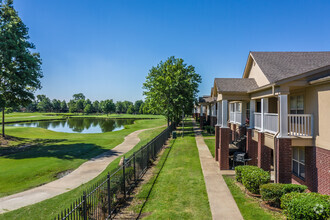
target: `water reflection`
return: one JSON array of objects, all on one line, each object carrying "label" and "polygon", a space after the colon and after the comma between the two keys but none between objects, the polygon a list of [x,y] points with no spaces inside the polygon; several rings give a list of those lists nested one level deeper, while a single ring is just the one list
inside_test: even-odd
[{"label": "water reflection", "polygon": [[100,133],[112,131],[116,131],[124,129],[124,125],[132,124],[134,121],[134,119],[108,119],[86,118],[69,118],[65,120],[51,121],[40,121],[24,123],[8,124],[8,126],[32,127],[38,127],[58,132],[77,133]]}]

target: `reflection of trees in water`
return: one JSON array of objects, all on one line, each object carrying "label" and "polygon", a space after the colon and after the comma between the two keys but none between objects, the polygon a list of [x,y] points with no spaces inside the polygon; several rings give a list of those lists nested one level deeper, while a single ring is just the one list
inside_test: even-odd
[{"label": "reflection of trees in water", "polygon": [[117,128],[119,128],[125,125],[132,124],[134,121],[134,119],[107,119],[87,118],[70,118],[66,120],[54,121],[42,121],[16,124],[17,126],[34,127],[38,127],[42,128],[47,129],[50,127],[54,129],[57,128],[70,128],[72,131],[81,133],[82,132],[91,128],[91,127],[95,127],[99,126],[102,132],[107,132],[112,131]]}]

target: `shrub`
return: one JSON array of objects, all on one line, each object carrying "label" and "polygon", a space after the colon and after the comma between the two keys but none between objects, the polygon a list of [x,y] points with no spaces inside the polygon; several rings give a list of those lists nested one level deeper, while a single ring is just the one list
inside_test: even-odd
[{"label": "shrub", "polygon": [[311,219],[322,220],[329,219],[330,215],[330,195],[324,195],[317,193],[301,193],[294,192],[283,195],[281,199],[281,207],[283,208],[284,212],[288,219]]},{"label": "shrub", "polygon": [[245,165],[243,166],[242,164],[241,166],[237,166],[235,167],[235,171],[236,181],[243,183],[242,182],[242,171],[245,170],[259,169],[261,169],[255,166]]},{"label": "shrub", "polygon": [[259,194],[259,187],[264,184],[269,183],[270,179],[270,174],[262,169],[257,167],[251,166],[251,167],[243,169],[241,173],[242,178],[242,182],[246,189],[248,189],[251,193],[258,194]]},{"label": "shrub", "polygon": [[215,127],[211,126],[204,126],[204,129],[208,132],[206,133],[213,134],[215,133]]},{"label": "shrub", "polygon": [[271,205],[275,207],[280,207],[281,201],[281,197],[286,194],[288,193],[295,192],[300,192],[300,193],[304,192],[307,188],[307,186],[303,185],[289,184],[285,184],[275,183],[277,184],[272,183],[268,183],[260,186],[260,193],[262,197],[262,201],[263,200],[267,202]]}]

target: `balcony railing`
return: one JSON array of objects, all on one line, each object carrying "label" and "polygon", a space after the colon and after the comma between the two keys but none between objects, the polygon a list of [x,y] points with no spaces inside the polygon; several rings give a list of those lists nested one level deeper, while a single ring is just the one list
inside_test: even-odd
[{"label": "balcony railing", "polygon": [[262,128],[261,124],[261,120],[262,114],[257,112],[254,112],[254,127],[257,129],[261,130]]},{"label": "balcony railing", "polygon": [[264,130],[267,132],[273,133],[277,133],[278,129],[278,114],[274,113],[264,113]]},{"label": "balcony railing", "polygon": [[229,118],[230,116],[229,121],[232,123],[242,124],[242,113],[240,112],[230,112],[229,116]]},{"label": "balcony railing", "polygon": [[288,117],[288,132],[290,136],[313,136],[313,115],[311,114],[289,114]]}]

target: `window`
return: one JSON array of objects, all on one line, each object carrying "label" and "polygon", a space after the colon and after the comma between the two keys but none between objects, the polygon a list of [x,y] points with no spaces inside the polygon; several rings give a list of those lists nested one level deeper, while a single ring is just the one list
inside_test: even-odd
[{"label": "window", "polygon": [[236,112],[241,112],[241,103],[236,103]]},{"label": "window", "polygon": [[305,149],[303,148],[295,147],[293,148],[292,163],[292,170],[293,174],[299,177],[304,179],[305,177]]},{"label": "window", "polygon": [[291,96],[290,99],[290,114],[304,114],[304,102],[303,95],[299,95],[297,96]]}]

